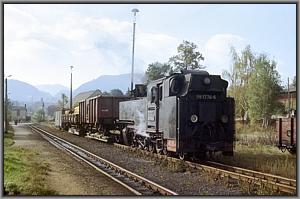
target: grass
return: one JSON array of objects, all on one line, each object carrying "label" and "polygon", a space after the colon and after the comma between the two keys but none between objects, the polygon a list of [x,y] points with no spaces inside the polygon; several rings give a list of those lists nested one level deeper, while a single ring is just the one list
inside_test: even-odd
[{"label": "grass", "polygon": [[292,155],[287,152],[283,153],[276,147],[276,141],[275,136],[276,134],[272,128],[266,129],[262,129],[259,127],[251,127],[247,126],[243,128],[237,125],[237,139],[235,147],[234,156],[232,157],[224,157],[218,154],[214,157],[220,162],[237,166],[250,169],[282,176],[290,178],[296,178],[296,156]]},{"label": "grass", "polygon": [[45,183],[46,176],[49,170],[49,165],[45,162],[40,162],[38,156],[39,154],[31,150],[19,147],[12,145],[14,144],[13,137],[13,131],[9,130],[4,136],[4,185],[5,195],[52,195],[56,193],[48,187]]}]

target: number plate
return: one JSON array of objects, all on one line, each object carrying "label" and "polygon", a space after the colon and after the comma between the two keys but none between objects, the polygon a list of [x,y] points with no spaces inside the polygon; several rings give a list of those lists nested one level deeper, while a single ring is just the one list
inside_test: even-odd
[{"label": "number plate", "polygon": [[196,95],[196,99],[199,100],[216,100],[217,98],[217,96],[215,95],[210,95],[204,94],[202,95]]}]

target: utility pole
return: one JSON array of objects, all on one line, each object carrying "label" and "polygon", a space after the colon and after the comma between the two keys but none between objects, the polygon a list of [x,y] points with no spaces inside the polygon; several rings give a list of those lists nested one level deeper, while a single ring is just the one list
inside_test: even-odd
[{"label": "utility pole", "polygon": [[41,98],[42,108],[42,121],[44,121],[45,115],[44,107],[44,103],[43,98]]},{"label": "utility pole", "polygon": [[70,65],[71,73],[71,77],[70,90],[70,112],[72,109],[72,69],[75,67],[71,66]]},{"label": "utility pole", "polygon": [[7,78],[13,76],[11,75],[10,75],[6,77],[5,80],[5,131],[8,132],[8,128],[9,124],[8,119],[8,101],[7,86]]},{"label": "utility pole", "polygon": [[288,79],[288,117],[290,117],[290,98],[289,85],[289,77]]},{"label": "utility pole", "polygon": [[132,55],[132,63],[131,78],[131,94],[133,94],[133,83],[134,67],[134,54],[135,38],[135,34],[136,18],[136,13],[140,11],[139,10],[135,8],[136,9],[132,9],[133,14],[134,12],[133,27],[133,40]]}]

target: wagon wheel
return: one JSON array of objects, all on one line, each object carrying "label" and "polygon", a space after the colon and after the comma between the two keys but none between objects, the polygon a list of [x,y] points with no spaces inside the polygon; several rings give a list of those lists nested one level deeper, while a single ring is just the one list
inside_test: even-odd
[{"label": "wagon wheel", "polygon": [[283,153],[286,151],[286,148],[284,147],[280,149]]},{"label": "wagon wheel", "polygon": [[290,154],[295,154],[296,152],[295,148],[289,148],[287,149]]}]

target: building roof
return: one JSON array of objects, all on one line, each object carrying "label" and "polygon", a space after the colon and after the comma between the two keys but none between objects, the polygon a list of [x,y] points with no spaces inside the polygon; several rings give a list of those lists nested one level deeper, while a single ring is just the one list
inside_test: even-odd
[{"label": "building roof", "polygon": [[[101,91],[98,89],[89,91],[86,92],[82,92],[78,94],[73,98],[72,105],[74,108],[74,105],[78,104],[79,102],[87,99],[91,97],[93,97],[97,95],[101,95]],[[70,103],[69,101],[65,107],[69,107],[68,108],[70,107]]]},{"label": "building roof", "polygon": [[[295,87],[291,85],[289,87],[289,92],[296,92],[296,87]],[[283,89],[284,90],[280,93],[287,93],[288,91],[288,89],[287,88]]]}]

